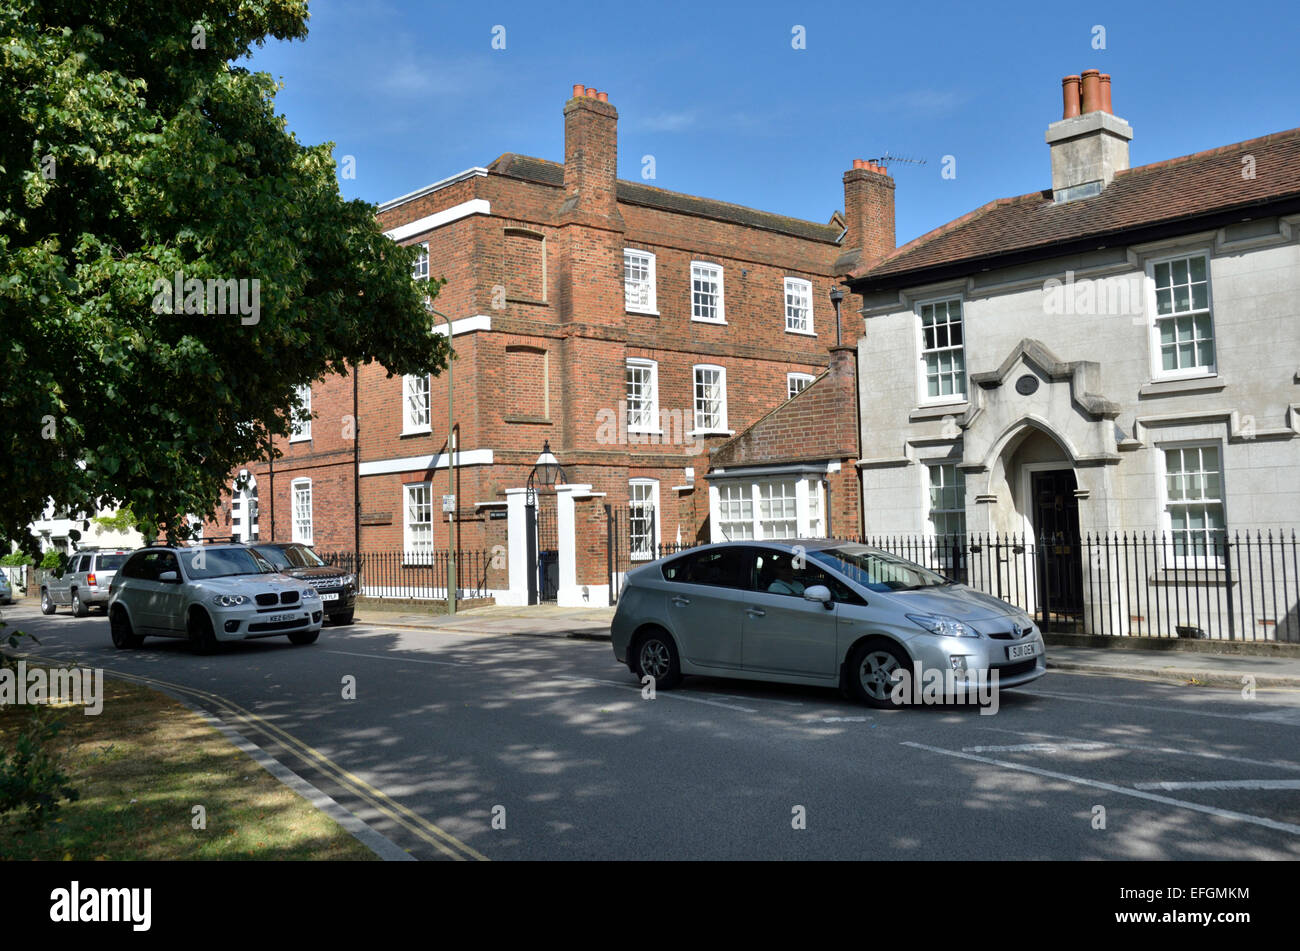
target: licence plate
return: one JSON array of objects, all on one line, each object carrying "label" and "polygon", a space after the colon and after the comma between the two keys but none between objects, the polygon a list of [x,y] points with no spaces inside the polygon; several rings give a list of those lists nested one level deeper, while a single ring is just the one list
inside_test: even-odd
[{"label": "licence plate", "polygon": [[338,593],[321,593],[319,596],[322,601],[333,601],[338,600],[339,596]]},{"label": "licence plate", "polygon": [[290,621],[297,619],[297,615],[290,613],[280,614],[271,615],[266,619],[271,623]]},{"label": "licence plate", "polygon": [[1031,658],[1036,656],[1037,646],[1034,642],[1026,644],[1007,647],[1008,657],[1009,660],[1015,660]]}]

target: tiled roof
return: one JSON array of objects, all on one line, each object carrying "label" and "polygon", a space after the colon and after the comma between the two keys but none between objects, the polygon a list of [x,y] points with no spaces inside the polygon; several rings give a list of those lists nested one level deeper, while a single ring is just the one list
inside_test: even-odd
[{"label": "tiled roof", "polygon": [[[1300,196],[1300,132],[1300,128],[1119,172],[1098,196],[1056,204],[1049,190],[995,200],[906,244],[870,267],[853,274],[853,280],[864,280],[864,287],[919,271],[1013,254],[1049,254],[1054,246],[1214,214]],[[1244,176],[1243,157],[1254,157],[1254,178]]]},{"label": "tiled roof", "polygon": [[[831,223],[823,224],[761,211],[735,204],[673,192],[632,181],[617,180],[617,198],[619,202],[713,219],[829,243],[836,243],[843,231],[843,224]],[[506,152],[489,166],[490,173],[548,185],[563,186],[564,167],[561,163]]]}]

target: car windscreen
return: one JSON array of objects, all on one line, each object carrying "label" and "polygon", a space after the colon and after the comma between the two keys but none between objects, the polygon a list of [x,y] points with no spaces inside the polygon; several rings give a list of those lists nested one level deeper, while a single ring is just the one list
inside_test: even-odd
[{"label": "car windscreen", "polygon": [[831,567],[868,590],[882,592],[921,589],[949,584],[948,579],[917,564],[880,550],[861,545],[846,545],[829,549],[809,551],[807,556]]},{"label": "car windscreen", "polygon": [[285,555],[294,567],[317,567],[324,566],[325,562],[310,548],[304,545],[291,545],[285,547]]},{"label": "car windscreen", "polygon": [[187,550],[183,555],[187,577],[194,579],[201,579],[272,572],[276,570],[262,555],[250,549],[234,548],[217,550],[198,548],[191,552]]},{"label": "car windscreen", "polygon": [[97,568],[101,571],[116,571],[124,564],[129,554],[100,555],[97,560]]},{"label": "car windscreen", "polygon": [[291,560],[284,551],[277,547],[267,546],[258,546],[254,550],[261,555],[278,570],[286,569],[293,567]]}]

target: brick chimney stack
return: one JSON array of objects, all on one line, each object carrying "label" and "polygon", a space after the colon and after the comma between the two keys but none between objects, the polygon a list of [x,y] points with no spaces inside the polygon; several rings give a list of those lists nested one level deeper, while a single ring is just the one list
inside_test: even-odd
[{"label": "brick chimney stack", "polygon": [[846,233],[842,243],[842,251],[836,263],[837,274],[869,267],[895,249],[895,183],[884,166],[862,159],[855,159],[852,168],[843,174]]},{"label": "brick chimney stack", "polygon": [[621,228],[616,198],[617,160],[617,109],[608,102],[608,93],[575,83],[572,96],[564,108],[565,123],[564,202],[562,214],[594,219],[605,218],[617,219]]}]

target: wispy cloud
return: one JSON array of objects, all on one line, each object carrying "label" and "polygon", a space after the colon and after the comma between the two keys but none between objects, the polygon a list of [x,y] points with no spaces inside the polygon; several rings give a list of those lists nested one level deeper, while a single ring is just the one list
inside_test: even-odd
[{"label": "wispy cloud", "polygon": [[372,85],[376,92],[396,97],[460,96],[476,90],[481,92],[498,78],[497,73],[484,67],[481,61],[470,58],[442,60],[405,54],[391,60],[385,68],[376,72]]},{"label": "wispy cloud", "polygon": [[928,116],[936,116],[951,113],[967,102],[970,98],[969,94],[958,90],[926,89],[915,89],[874,98],[869,102],[876,111],[903,112]]},{"label": "wispy cloud", "polygon": [[693,111],[671,112],[648,116],[637,123],[643,131],[654,132],[678,132],[687,131],[695,125],[699,115]]}]

